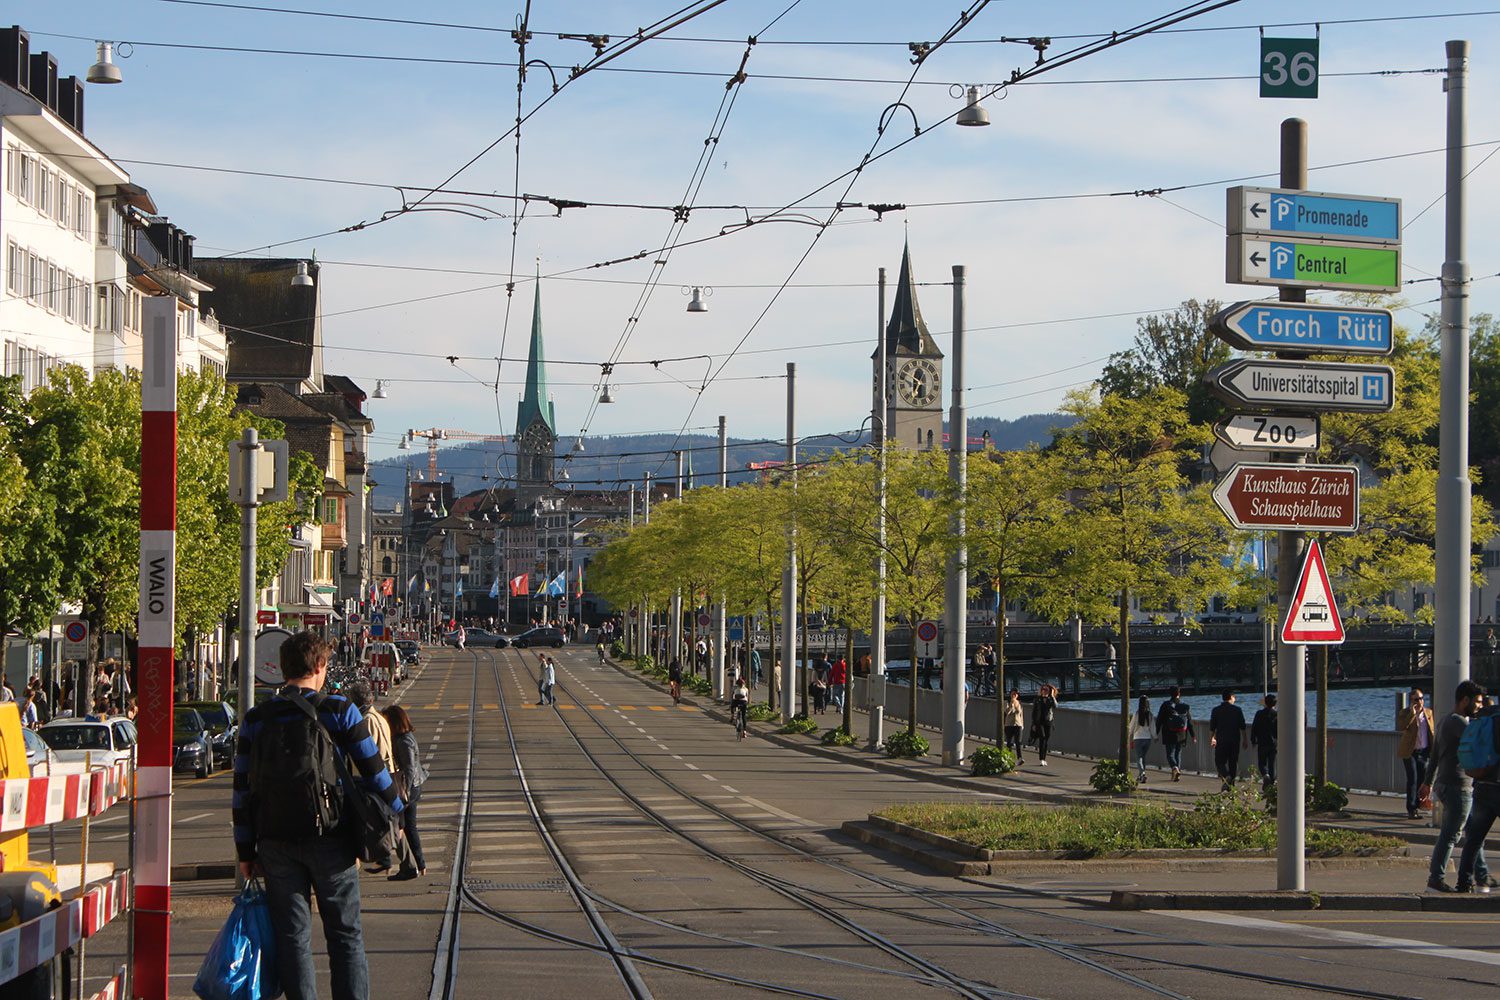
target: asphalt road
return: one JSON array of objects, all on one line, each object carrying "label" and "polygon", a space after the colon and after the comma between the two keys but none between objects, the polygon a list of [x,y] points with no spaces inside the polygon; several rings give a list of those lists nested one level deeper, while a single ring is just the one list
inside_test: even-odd
[{"label": "asphalt road", "polygon": [[[729,727],[596,660],[591,650],[560,650],[556,706],[537,706],[534,651],[439,651],[398,697],[411,712],[433,772],[420,807],[429,876],[403,884],[368,875],[364,890],[365,934],[377,996],[399,998],[717,996],[904,997],[913,994],[982,997],[1293,997],[1314,991],[1366,997],[1492,997],[1500,983],[1500,915],[1306,912],[1242,914],[1107,911],[1049,895],[1090,886],[1171,880],[1171,871],[1019,871],[984,881],[938,877],[842,837],[839,825],[892,802],[986,797],[813,757],[751,738],[738,743]],[[186,778],[174,791],[174,863],[229,860],[228,777]],[[188,996],[192,974],[228,907],[229,882],[180,884],[174,892],[174,996]],[[1224,871],[1225,888],[1246,877],[1243,868]]]}]

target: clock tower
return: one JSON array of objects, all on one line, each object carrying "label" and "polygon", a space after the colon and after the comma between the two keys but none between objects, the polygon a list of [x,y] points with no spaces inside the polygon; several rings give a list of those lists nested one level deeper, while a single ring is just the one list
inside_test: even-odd
[{"label": "clock tower", "polygon": [[[942,447],[942,409],[941,402],[943,355],[932,338],[921,315],[916,296],[908,243],[904,249],[893,309],[885,332],[887,361],[885,432],[887,439],[903,447],[924,450]],[[880,363],[878,350],[873,359],[876,366]]]},{"label": "clock tower", "polygon": [[524,394],[518,408],[515,426],[518,501],[526,503],[552,490],[557,436],[553,403],[548,397],[540,309],[540,282],[536,289]]}]

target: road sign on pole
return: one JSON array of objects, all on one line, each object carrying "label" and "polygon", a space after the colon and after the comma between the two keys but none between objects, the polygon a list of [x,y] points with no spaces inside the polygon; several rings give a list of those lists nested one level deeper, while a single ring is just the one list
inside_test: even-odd
[{"label": "road sign on pole", "polygon": [[1393,318],[1390,310],[1357,308],[1307,303],[1285,303],[1274,301],[1241,301],[1233,304],[1215,315],[1211,322],[1211,331],[1219,338],[1236,347],[1249,350],[1292,351],[1381,355],[1390,354],[1394,347]]},{"label": "road sign on pole", "polygon": [[916,625],[916,655],[920,658],[935,658],[938,654],[938,638],[939,630],[937,622],[930,620],[923,620]]},{"label": "road sign on pole", "polygon": [[1359,470],[1353,466],[1332,466],[1253,464],[1236,465],[1213,491],[1213,499],[1235,528],[1250,530],[1353,532],[1357,530],[1359,518]]},{"label": "road sign on pole", "polygon": [[1397,291],[1400,287],[1401,246],[1397,245],[1372,245],[1364,243],[1288,237],[1284,239],[1239,234],[1227,236],[1226,278],[1227,282],[1299,288],[1325,288],[1343,291]]},{"label": "road sign on pole", "polygon": [[88,657],[90,628],[86,618],[72,618],[65,623],[62,630],[62,642],[61,657],[66,660],[83,660]]},{"label": "road sign on pole", "polygon": [[1386,365],[1239,358],[1212,368],[1206,377],[1211,391],[1230,404],[1265,409],[1283,408],[1313,412],[1331,411],[1384,412],[1392,409],[1394,397],[1394,370]]},{"label": "road sign on pole", "polygon": [[1261,37],[1259,96],[1263,98],[1285,98],[1316,99],[1318,95],[1319,57],[1319,38],[1273,38]]},{"label": "road sign on pole", "polygon": [[1236,414],[1216,424],[1214,430],[1217,438],[1231,448],[1243,450],[1274,450],[1284,452],[1314,452],[1318,449],[1320,424],[1317,416],[1276,414]]},{"label": "road sign on pole", "polygon": [[1284,643],[1330,645],[1341,644],[1346,636],[1318,542],[1312,539],[1309,544],[1295,591],[1286,616],[1281,625],[1281,638]]},{"label": "road sign on pole", "polygon": [[1401,242],[1401,199],[1299,191],[1284,189],[1240,186],[1227,189],[1228,209],[1228,232],[1324,238],[1354,242],[1392,244]]}]

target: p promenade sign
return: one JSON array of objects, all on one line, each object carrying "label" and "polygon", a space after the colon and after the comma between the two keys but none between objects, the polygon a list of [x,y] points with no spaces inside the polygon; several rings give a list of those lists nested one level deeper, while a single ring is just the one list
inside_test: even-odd
[{"label": "p promenade sign", "polygon": [[1359,521],[1359,471],[1352,466],[1277,465],[1273,464],[1238,464],[1231,470],[1213,491],[1213,499],[1235,528],[1248,530],[1315,531],[1346,533],[1357,530]]},{"label": "p promenade sign", "polygon": [[1382,244],[1401,243],[1401,199],[1240,186],[1227,189],[1229,232],[1322,238]]}]

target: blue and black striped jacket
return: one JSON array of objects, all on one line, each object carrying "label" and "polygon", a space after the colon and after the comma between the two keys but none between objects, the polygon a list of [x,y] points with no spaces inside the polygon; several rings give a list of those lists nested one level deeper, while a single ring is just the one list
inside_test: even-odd
[{"label": "blue and black striped jacket", "polygon": [[[249,775],[255,738],[264,728],[306,718],[304,714],[286,699],[293,697],[309,698],[316,692],[288,685],[274,698],[250,709],[240,730],[234,765],[232,812],[234,840],[239,861],[253,861],[256,857],[257,836]],[[340,751],[362,777],[366,786],[376,791],[397,814],[403,805],[392,777],[385,767],[364,716],[354,704],[342,695],[332,694],[324,698],[318,708],[319,717]]]}]

